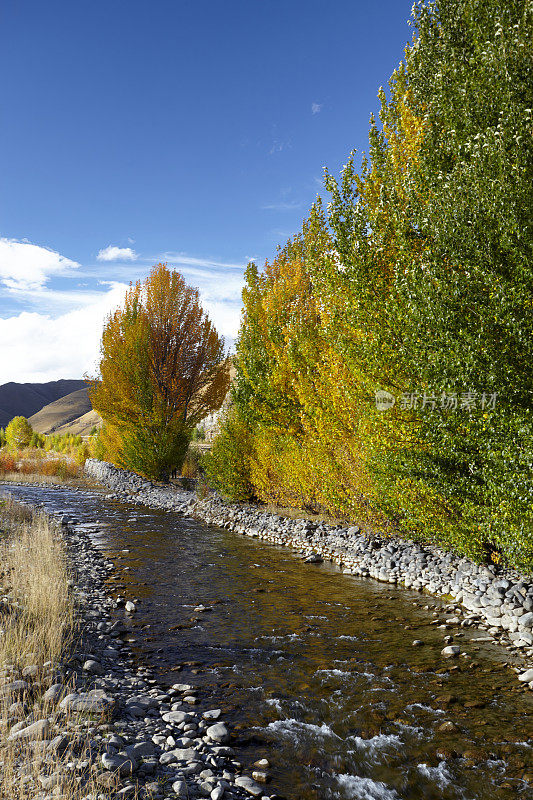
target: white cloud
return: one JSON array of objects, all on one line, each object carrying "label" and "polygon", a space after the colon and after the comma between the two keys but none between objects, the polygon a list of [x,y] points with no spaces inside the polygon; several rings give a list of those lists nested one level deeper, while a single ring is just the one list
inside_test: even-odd
[{"label": "white cloud", "polygon": [[12,381],[21,382],[44,382],[61,378],[81,378],[84,373],[95,374],[103,325],[107,314],[122,303],[127,286],[116,282],[109,290],[98,295],[91,294],[87,304],[55,317],[42,313],[24,311],[18,315],[0,319],[0,361],[2,369],[2,382]]},{"label": "white cloud", "polygon": [[97,260],[109,262],[116,261],[133,261],[137,259],[137,254],[132,248],[122,248],[111,245],[100,250],[97,255]]},{"label": "white cloud", "polygon": [[312,115],[320,113],[323,107],[323,104],[318,104],[320,103],[313,102],[311,106]]},{"label": "white cloud", "polygon": [[[134,266],[117,264],[105,267],[105,281],[101,266],[83,267],[51,250],[24,242],[0,239],[0,285],[4,284],[4,296],[14,301],[0,320],[0,381],[35,382],[82,377],[85,372],[96,374],[101,337],[106,315],[123,303],[127,283],[134,277],[145,278],[150,268],[140,259]],[[245,258],[241,264],[195,257],[173,252],[160,255],[153,262],[166,261],[183,273],[188,283],[198,287],[203,305],[220,334],[225,337],[227,346],[232,346],[239,327]],[[46,281],[54,275],[76,279],[61,284],[60,288],[49,288]],[[86,287],[78,282],[81,277],[91,277],[91,281]]]},{"label": "white cloud", "polygon": [[43,289],[48,279],[53,276],[68,275],[80,266],[77,262],[69,259],[50,249],[24,241],[4,238],[0,238],[0,280],[8,291],[17,293],[28,291],[37,291]]}]

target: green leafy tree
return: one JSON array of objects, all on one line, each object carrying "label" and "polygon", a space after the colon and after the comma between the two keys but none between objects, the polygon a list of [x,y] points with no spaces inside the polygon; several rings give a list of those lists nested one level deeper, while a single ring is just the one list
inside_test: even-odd
[{"label": "green leafy tree", "polygon": [[15,449],[27,447],[30,443],[33,432],[33,430],[27,419],[23,416],[15,416],[7,426],[5,432],[6,442],[8,446]]}]

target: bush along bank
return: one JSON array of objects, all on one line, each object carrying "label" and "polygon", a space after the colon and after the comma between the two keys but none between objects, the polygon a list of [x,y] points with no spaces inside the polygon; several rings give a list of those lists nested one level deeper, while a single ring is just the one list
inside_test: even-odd
[{"label": "bush along bank", "polygon": [[[518,679],[533,690],[533,580],[529,577],[496,565],[487,567],[434,546],[426,546],[396,537],[383,538],[363,532],[356,526],[345,527],[288,518],[256,508],[225,504],[217,495],[200,500],[189,492],[158,486],[132,473],[125,472],[108,463],[88,459],[85,466],[86,474],[113,490],[114,495],[122,499],[179,512],[199,518],[205,522],[278,545],[288,546],[298,550],[306,563],[317,563],[326,560],[340,567],[345,573],[362,577],[368,577],[445,597],[453,601],[449,611],[462,614],[460,624],[465,627],[477,625],[486,628],[510,650],[525,660],[527,666],[519,671]],[[459,655],[452,646],[450,656]]]},{"label": "bush along bank", "polygon": [[[121,638],[131,633],[129,624],[139,601],[110,597],[105,582],[115,566],[101,554],[90,538],[99,526],[63,516],[47,523],[64,550],[71,576],[72,592],[81,638],[54,663],[39,663],[38,654],[24,654],[26,664],[3,664],[0,674],[0,696],[3,700],[0,778],[0,799],[53,800],[107,800],[113,798],[172,800],[200,795],[214,800],[259,797],[267,800],[263,786],[243,772],[228,744],[231,734],[218,709],[194,710],[198,697],[194,685],[176,684],[169,688],[159,685],[148,668],[136,666],[128,643]],[[261,762],[255,774],[261,779],[268,764]],[[19,506],[29,517],[32,513],[26,506]],[[3,614],[9,600],[4,597]]]}]

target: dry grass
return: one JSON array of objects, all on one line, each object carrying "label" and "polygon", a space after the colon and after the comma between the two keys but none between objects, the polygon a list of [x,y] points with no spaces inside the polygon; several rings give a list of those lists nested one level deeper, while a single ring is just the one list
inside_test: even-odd
[{"label": "dry grass", "polygon": [[[96,785],[97,771],[85,751],[95,723],[77,715],[66,716],[57,706],[43,705],[42,693],[51,683],[73,638],[75,626],[74,603],[69,588],[69,574],[61,538],[46,517],[10,500],[0,500],[0,562],[2,566],[3,594],[10,598],[0,611],[0,685],[21,679],[23,667],[34,665],[38,667],[38,678],[28,679],[29,687],[13,706],[14,697],[0,688],[0,800],[31,800],[51,796],[68,800],[81,800],[91,795],[106,798],[114,795],[113,790]],[[25,718],[33,708],[34,719],[49,719],[49,729],[40,740],[11,741],[8,732],[17,719]],[[70,747],[61,755],[48,751],[46,745],[59,732],[70,732]],[[78,762],[78,768],[72,768],[73,748]],[[48,776],[51,785],[45,785]]]},{"label": "dry grass", "polygon": [[2,626],[4,633],[0,641],[0,660],[21,669],[29,664],[58,663],[73,630],[74,616],[73,602],[69,592],[69,578],[61,541],[44,515],[34,515],[24,518],[28,513],[23,507],[8,500],[2,510],[3,525],[6,535],[0,549],[0,557],[3,568],[3,580],[10,588],[10,611],[2,615]]}]

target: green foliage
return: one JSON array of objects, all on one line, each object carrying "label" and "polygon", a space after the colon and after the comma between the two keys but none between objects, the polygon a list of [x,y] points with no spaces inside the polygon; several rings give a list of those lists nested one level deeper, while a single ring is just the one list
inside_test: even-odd
[{"label": "green foliage", "polygon": [[[235,416],[226,421],[207,467],[211,483],[226,487],[236,474],[244,491],[225,489],[227,496],[256,496],[278,502],[325,507],[335,513],[391,520],[408,535],[437,541],[478,559],[492,555],[524,568],[533,564],[533,440],[531,363],[533,358],[532,157],[532,10],[527,0],[440,0],[414,4],[413,19],[417,33],[389,84],[389,95],[380,90],[380,120],[371,120],[368,155],[357,172],[353,153],[338,181],[326,172],[326,186],[331,196],[326,216],[317,202],[300,232],[261,271],[251,263],[246,273],[243,318],[237,346],[237,378],[234,386]],[[379,388],[395,395],[397,403],[389,412],[377,410],[372,397]],[[457,394],[457,409],[441,398]]]},{"label": "green foliage", "polygon": [[206,437],[205,431],[203,427],[197,426],[193,429],[192,436],[192,441],[204,441]]},{"label": "green foliage", "polygon": [[38,448],[40,449],[44,447],[45,440],[45,436],[36,432],[33,432],[29,442],[29,446],[33,448]]},{"label": "green foliage", "polygon": [[249,426],[239,415],[235,408],[230,408],[226,415],[220,434],[216,437],[211,452],[204,454],[200,461],[201,466],[205,472],[206,481],[210,487],[216,490],[227,500],[231,502],[240,502],[253,500],[255,496],[254,489],[250,480],[250,462],[252,455],[252,438]]},{"label": "green foliage", "polygon": [[5,433],[6,442],[7,446],[16,449],[27,447],[30,443],[33,432],[31,425],[24,416],[15,416],[9,423],[6,428]]},{"label": "green foliage", "polygon": [[0,448],[5,446],[6,444],[6,439],[5,432],[4,428],[0,428]]}]

